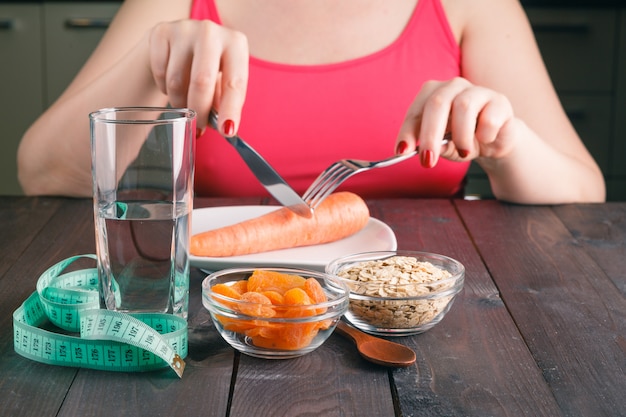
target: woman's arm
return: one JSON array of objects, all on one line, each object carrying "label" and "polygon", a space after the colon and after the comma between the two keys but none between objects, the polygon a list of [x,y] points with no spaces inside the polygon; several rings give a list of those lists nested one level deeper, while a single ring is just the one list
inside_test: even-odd
[{"label": "woman's arm", "polygon": [[92,191],[89,127],[88,113],[103,107],[131,105],[164,105],[168,99],[155,87],[147,62],[147,49],[139,45],[149,29],[159,21],[185,17],[189,12],[189,0],[180,1],[164,0],[131,0],[124,2],[98,46],[72,82],[58,99],[40,117],[25,134],[18,149],[18,176],[25,194],[59,194],[75,196],[90,196]]},{"label": "woman's arm", "polygon": [[[543,63],[530,26],[522,9],[517,0],[443,0],[454,31],[459,35],[462,52],[462,79],[425,85],[410,110],[399,139],[413,146],[419,137],[422,156],[431,151],[432,160],[423,163],[435,163],[439,155],[455,160],[475,158],[488,175],[495,196],[499,199],[520,203],[539,204],[605,201],[605,186],[602,173],[573,128],[562,107]],[[438,142],[445,130],[451,130],[455,144],[442,148]]]},{"label": "woman's arm", "polygon": [[523,123],[518,122],[516,146],[505,158],[479,158],[478,162],[488,174],[495,195],[499,198],[516,202],[543,203],[585,201],[603,201],[605,197],[605,186],[601,171],[583,144],[566,115],[550,80],[540,55],[530,26],[518,2],[514,0],[481,0],[471,2],[475,7],[471,22],[467,27],[462,44],[464,72],[469,80],[477,84],[484,85],[502,93],[511,101],[515,114]]},{"label": "woman's arm", "polygon": [[217,96],[222,122],[232,120],[237,127],[245,95],[248,55],[246,37],[207,21],[188,21],[192,0],[125,0],[100,43],[78,74],[61,96],[31,127],[25,134],[18,150],[18,177],[25,193],[30,195],[37,194],[87,196],[92,194],[89,125],[88,114],[100,108],[126,106],[163,106],[169,103],[175,107],[190,107],[197,111],[198,118],[197,125],[200,129],[207,125],[209,110]]}]

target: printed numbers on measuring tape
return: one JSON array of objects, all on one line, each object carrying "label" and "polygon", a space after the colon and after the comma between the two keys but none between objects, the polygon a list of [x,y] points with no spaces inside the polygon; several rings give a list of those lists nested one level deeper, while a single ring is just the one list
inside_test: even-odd
[{"label": "printed numbers on measuring tape", "polygon": [[[17,353],[27,358],[47,364],[115,371],[144,371],[158,369],[169,366],[182,378],[188,346],[186,319],[168,314],[153,313],[127,314],[99,308],[98,277],[96,268],[62,273],[70,264],[81,258],[95,259],[95,255],[79,255],[61,261],[44,272],[37,282],[37,290],[13,313],[14,337],[14,348]],[[50,330],[49,323],[69,333],[65,334]],[[81,336],[71,335],[79,331]]]}]

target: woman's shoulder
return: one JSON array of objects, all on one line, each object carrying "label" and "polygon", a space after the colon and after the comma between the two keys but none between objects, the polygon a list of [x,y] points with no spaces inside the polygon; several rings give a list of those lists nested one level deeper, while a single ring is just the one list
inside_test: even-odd
[{"label": "woman's shoulder", "polygon": [[452,30],[458,42],[462,43],[463,37],[469,32],[483,31],[491,28],[506,27],[513,23],[516,25],[520,23],[526,25],[526,17],[519,0],[434,0],[440,1],[448,19]]}]

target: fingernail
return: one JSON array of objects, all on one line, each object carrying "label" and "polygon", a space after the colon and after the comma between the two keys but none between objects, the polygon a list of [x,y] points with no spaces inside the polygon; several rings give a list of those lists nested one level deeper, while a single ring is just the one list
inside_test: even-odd
[{"label": "fingernail", "polygon": [[224,133],[228,136],[233,136],[235,132],[235,125],[233,121],[229,119],[230,120],[226,120],[223,125]]},{"label": "fingernail", "polygon": [[432,150],[426,150],[421,153],[420,157],[421,165],[426,168],[432,168],[434,165],[434,154]]},{"label": "fingernail", "polygon": [[403,141],[400,141],[397,145],[396,150],[396,154],[403,154],[407,150],[408,146],[407,142]]},{"label": "fingernail", "polygon": [[196,138],[198,138],[204,135],[204,134],[206,130],[206,128],[202,128],[204,129],[197,128],[196,131]]},{"label": "fingernail", "polygon": [[463,158],[467,157],[470,153],[468,150],[462,149],[457,149],[457,151],[460,157]]}]

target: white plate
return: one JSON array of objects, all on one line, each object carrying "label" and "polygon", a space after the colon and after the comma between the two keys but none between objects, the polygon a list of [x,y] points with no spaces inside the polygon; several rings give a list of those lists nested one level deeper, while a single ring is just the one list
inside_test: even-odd
[{"label": "white plate", "polygon": [[[356,234],[334,242],[318,245],[286,249],[232,257],[201,257],[190,255],[190,265],[211,271],[234,267],[296,267],[324,271],[325,265],[335,258],[349,254],[370,251],[385,251],[397,249],[397,243],[394,233],[388,225],[371,217],[366,226]],[[192,235],[205,231],[237,223],[244,220],[262,215],[278,208],[278,206],[230,206],[226,207],[201,208],[193,210],[192,219]]]}]

